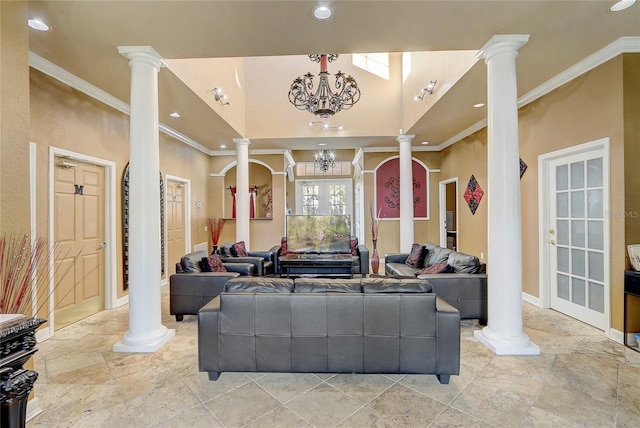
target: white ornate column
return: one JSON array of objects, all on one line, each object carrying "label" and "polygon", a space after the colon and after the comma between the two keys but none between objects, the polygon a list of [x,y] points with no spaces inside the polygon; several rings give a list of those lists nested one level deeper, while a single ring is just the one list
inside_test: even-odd
[{"label": "white ornate column", "polygon": [[539,347],[532,343],[523,331],[522,314],[522,249],[518,120],[516,62],[518,51],[529,39],[529,35],[495,35],[479,52],[479,57],[484,58],[487,65],[488,87],[487,101],[488,109],[488,252],[490,271],[488,282],[488,325],[484,328],[473,333],[478,340],[498,355],[540,355]]},{"label": "white ornate column", "polygon": [[406,135],[402,133],[397,138],[399,145],[399,164],[400,174],[399,178],[400,184],[400,191],[399,195],[400,201],[400,252],[404,252],[409,253],[414,242],[414,218],[413,195],[412,155],[411,143],[415,135]]},{"label": "white ornate column", "polygon": [[119,52],[128,59],[131,70],[130,123],[130,167],[129,212],[129,327],[122,340],[113,346],[113,352],[154,352],[175,335],[175,330],[170,330],[161,324],[161,228],[160,224],[159,163],[158,73],[163,64],[163,58],[150,46],[131,46],[118,48]]},{"label": "white ornate column", "polygon": [[236,146],[237,156],[236,179],[236,241],[245,241],[245,245],[248,251],[250,247],[250,213],[249,209],[250,205],[249,194],[249,174],[248,147],[251,143],[249,139],[239,138],[233,140]]}]

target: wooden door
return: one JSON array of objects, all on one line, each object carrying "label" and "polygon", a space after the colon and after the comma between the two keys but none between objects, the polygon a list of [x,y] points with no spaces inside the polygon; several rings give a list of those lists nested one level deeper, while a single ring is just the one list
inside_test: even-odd
[{"label": "wooden door", "polygon": [[186,252],[185,247],[185,208],[184,204],[185,196],[185,187],[184,183],[170,180],[167,180],[167,196],[166,200],[167,220],[167,232],[168,262],[168,275],[175,273],[175,265]]},{"label": "wooden door", "polygon": [[54,319],[55,329],[63,327],[100,311],[104,308],[105,251],[104,236],[104,205],[105,201],[104,188],[105,167],[73,160],[73,161],[56,158],[54,177],[55,181],[54,186],[54,238],[59,246],[55,262],[56,288],[54,293],[55,313]]}]

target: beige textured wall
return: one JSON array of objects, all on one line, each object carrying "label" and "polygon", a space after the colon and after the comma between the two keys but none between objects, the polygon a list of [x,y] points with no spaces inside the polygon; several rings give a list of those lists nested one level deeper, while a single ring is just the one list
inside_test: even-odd
[{"label": "beige textured wall", "polygon": [[624,87],[625,91],[624,100],[624,150],[625,166],[624,170],[625,180],[625,244],[640,244],[640,175],[637,170],[640,162],[640,55],[635,54],[624,54],[623,59]]},{"label": "beige textured wall", "polygon": [[[129,117],[33,69],[30,74],[31,118],[31,141],[37,143],[37,161],[38,165],[37,188],[37,213],[38,234],[46,235],[48,230],[48,215],[49,209],[48,190],[49,186],[48,177],[49,147],[55,147],[115,162],[116,166],[116,228],[118,297],[124,295],[122,276],[122,254],[121,183],[123,172],[129,158]],[[192,244],[207,241],[208,235],[204,230],[204,220],[208,211],[207,202],[207,179],[209,172],[209,156],[176,141],[160,133],[160,163],[163,174],[168,174],[191,180],[191,202],[201,201],[204,206],[199,210],[191,206],[192,220]],[[167,263],[176,263],[168,260]]]},{"label": "beige textured wall", "polygon": [[28,47],[29,37],[26,23],[28,16],[28,5],[24,2],[0,2],[0,233],[26,233],[30,232],[29,171],[29,102]]},{"label": "beige textured wall", "polygon": [[[539,296],[538,253],[538,156],[543,154],[606,137],[610,137],[610,209],[612,213],[625,211],[624,191],[625,185],[624,171],[625,157],[624,149],[622,57],[617,57],[521,109],[519,115],[520,155],[528,167],[521,181],[523,245],[523,291],[534,296]],[[443,151],[442,180],[458,176],[462,190],[472,173],[485,191],[485,199],[490,191],[486,185],[486,128]],[[611,291],[612,327],[622,330],[622,277],[625,264],[624,216],[611,215]],[[492,267],[491,255],[486,253],[487,233],[487,200],[483,199],[475,215],[471,215],[463,199],[459,201],[460,207],[458,232],[461,251],[479,255],[483,251],[490,271]]]}]

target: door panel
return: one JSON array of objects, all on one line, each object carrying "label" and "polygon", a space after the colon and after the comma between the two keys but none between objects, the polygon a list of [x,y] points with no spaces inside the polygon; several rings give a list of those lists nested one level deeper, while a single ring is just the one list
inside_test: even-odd
[{"label": "door panel", "polygon": [[59,253],[56,260],[56,289],[54,294],[55,308],[55,329],[60,328],[98,312],[104,308],[104,280],[105,276],[104,249],[101,245],[104,241],[104,172],[104,167],[74,160],[75,167],[55,166],[54,201],[55,205],[54,238],[59,246]]},{"label": "door panel", "polygon": [[604,214],[609,189],[604,187],[607,182],[603,165],[603,149],[597,150],[566,156],[552,160],[549,165],[549,186],[548,193],[550,212],[549,242],[550,246],[550,273],[551,307],[589,324],[602,329],[606,328],[605,309],[605,297],[609,289],[608,276],[609,252],[605,245],[608,240],[608,222]]},{"label": "door panel", "polygon": [[167,180],[167,196],[166,200],[167,220],[168,262],[168,271],[169,275],[175,273],[175,263],[179,261],[181,256],[185,254],[185,242],[186,238],[185,217],[185,190],[186,186],[180,182]]}]

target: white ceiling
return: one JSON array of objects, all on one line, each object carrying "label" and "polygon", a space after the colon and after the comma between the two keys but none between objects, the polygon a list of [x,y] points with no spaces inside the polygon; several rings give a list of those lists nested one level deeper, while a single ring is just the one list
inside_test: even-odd
[{"label": "white ceiling", "polygon": [[[44,19],[52,29],[44,34],[30,29],[30,50],[38,55],[125,102],[129,101],[130,72],[126,60],[118,53],[117,46],[150,45],[165,58],[208,58],[301,55],[320,52],[350,53],[363,52],[403,52],[461,50],[478,50],[495,34],[530,34],[530,40],[518,53],[518,94],[523,95],[623,36],[640,36],[640,5],[635,5],[623,12],[613,13],[607,9],[614,1],[523,1],[431,1],[360,1],[340,0],[326,1],[334,11],[333,19],[325,22],[316,21],[311,15],[312,8],[320,2],[303,0],[213,1],[29,1],[30,16]],[[171,72],[161,72],[159,76],[160,120],[210,150],[217,150],[220,144],[229,144],[232,138],[243,137]],[[480,60],[410,129],[405,129],[406,134],[415,134],[414,147],[426,139],[437,146],[485,118],[486,110],[471,108],[472,104],[486,97],[486,65]],[[324,137],[335,148],[388,146],[393,139],[382,134],[353,137]],[[252,149],[285,148],[295,149],[316,147],[318,139],[266,138],[252,136]],[[167,123],[166,114],[176,109],[182,113],[182,119]],[[291,72],[290,80],[301,73]]]}]

